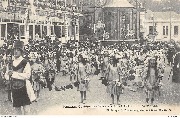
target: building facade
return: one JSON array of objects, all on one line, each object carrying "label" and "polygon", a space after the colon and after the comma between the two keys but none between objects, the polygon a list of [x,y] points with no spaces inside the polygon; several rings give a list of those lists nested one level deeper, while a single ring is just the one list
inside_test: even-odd
[{"label": "building facade", "polygon": [[62,43],[66,43],[69,40],[79,40],[79,19],[81,16],[80,11],[79,11],[77,6],[73,6],[73,4],[71,1],[61,0],[33,0],[33,2],[28,0],[26,1],[7,0],[5,4],[3,0],[0,3],[0,38],[4,40],[11,40],[18,39],[22,40],[27,43],[28,39],[32,39],[34,40],[38,38],[43,40],[44,36],[57,37]]},{"label": "building facade", "polygon": [[80,35],[88,35],[99,40],[113,40],[120,41],[132,39],[139,39],[140,27],[140,7],[141,7],[140,3],[136,0],[88,0],[74,0],[74,1],[82,12],[81,13],[83,14],[83,18],[81,22],[80,23]]},{"label": "building facade", "polygon": [[136,0],[130,3],[131,0],[30,0],[32,1],[27,0],[23,1],[19,0],[6,0],[4,1],[8,1],[8,4],[0,2],[0,27],[1,33],[0,35],[1,39],[9,40],[10,39],[21,39],[26,42],[30,39],[36,39],[38,38],[43,39],[45,35],[58,38],[62,43],[66,43],[69,40],[79,40],[81,36],[86,36],[96,38],[99,40],[118,40],[139,39],[140,25],[140,5]]},{"label": "building facade", "polygon": [[141,23],[140,28],[141,26],[141,31],[144,35],[144,38],[147,38],[152,41],[168,41],[172,40],[176,41],[180,41],[180,29],[179,31],[180,25],[180,14],[178,14],[172,11],[164,12],[154,12],[147,10],[149,11],[143,12],[141,14]]}]

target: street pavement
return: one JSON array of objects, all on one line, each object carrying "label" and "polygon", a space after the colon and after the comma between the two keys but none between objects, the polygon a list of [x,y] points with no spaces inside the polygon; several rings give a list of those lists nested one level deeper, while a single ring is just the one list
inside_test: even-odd
[{"label": "street pavement", "polygon": [[[33,115],[52,115],[56,110],[58,113],[58,109],[63,108],[63,106],[72,105],[78,106],[79,105],[84,105],[80,103],[80,92],[76,90],[78,89],[75,87],[72,89],[68,89],[64,91],[56,91],[54,90],[50,91],[46,88],[42,89],[40,93],[40,98],[38,102],[33,102],[30,106],[30,114]],[[162,81],[161,96],[157,96],[155,99],[155,104],[159,105],[172,105],[179,106],[180,104],[180,84],[171,82],[171,77],[168,81],[168,77],[170,72],[170,68],[168,65],[165,69],[165,75]],[[111,100],[110,95],[106,93],[106,86],[102,85],[100,80],[100,76],[94,75],[90,77],[90,89],[87,93],[87,100],[85,101],[85,105],[95,106],[100,105],[109,105],[111,104]],[[127,88],[125,87],[124,93],[120,96],[120,103],[123,105],[141,105],[146,104],[145,99],[145,93],[143,89],[139,89],[135,92],[131,91]],[[11,102],[7,101],[5,101],[7,98],[7,94],[2,88],[0,91],[0,114],[3,115],[15,115],[15,113]],[[68,76],[64,76],[60,73],[56,75],[55,85],[59,87],[64,86],[70,83],[70,77]]]}]

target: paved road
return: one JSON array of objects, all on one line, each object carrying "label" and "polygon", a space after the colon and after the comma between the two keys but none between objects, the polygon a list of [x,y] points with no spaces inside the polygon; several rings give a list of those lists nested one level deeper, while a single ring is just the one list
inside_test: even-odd
[{"label": "paved road", "polygon": [[[78,92],[76,88],[63,91],[50,91],[49,92],[47,88],[41,90],[40,96],[40,100],[38,102],[34,102],[30,107],[31,107],[31,115],[42,114],[49,114],[49,110],[50,111],[54,110],[55,111],[62,107],[66,105],[79,105],[80,99],[80,95],[79,90]],[[169,74],[170,69],[168,66],[165,71],[165,75],[163,79],[163,85],[161,91],[162,95],[161,96],[156,98],[155,103],[155,104],[162,105],[175,105],[179,106],[180,104],[180,84],[174,83],[171,82],[171,78],[170,80],[167,79]],[[86,104],[89,105],[108,105],[112,102],[110,97],[106,92],[106,88],[103,84],[102,86],[100,79],[99,81],[100,76],[91,76],[90,87],[90,91],[87,92],[87,97]],[[120,98],[121,104],[136,105],[141,105],[145,104],[145,94],[143,89],[140,89],[136,92],[129,91],[129,89],[125,88],[124,93],[125,94],[122,94]],[[0,92],[0,103],[1,105],[0,110],[0,114],[4,115],[8,115],[10,114],[15,115],[13,107],[11,102],[4,102],[6,98],[7,94],[7,93],[2,90]],[[69,76],[63,76],[59,73],[56,77],[56,85],[59,86],[65,85],[70,83],[69,80]]]}]

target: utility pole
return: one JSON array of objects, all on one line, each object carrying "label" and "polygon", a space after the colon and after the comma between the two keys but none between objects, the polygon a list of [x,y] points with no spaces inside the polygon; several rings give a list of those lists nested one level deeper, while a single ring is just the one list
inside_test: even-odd
[{"label": "utility pole", "polygon": [[170,41],[172,38],[172,7],[171,0],[167,1],[169,2],[169,7],[162,8],[167,11],[168,9],[169,13],[169,18],[170,32]]},{"label": "utility pole", "polygon": [[171,6],[170,8],[170,42],[172,38],[171,33],[172,35],[172,17]]},{"label": "utility pole", "polygon": [[25,36],[26,44],[29,40],[29,28],[30,16],[29,18],[30,13],[29,15],[30,4],[29,3],[26,10],[28,11],[26,11],[27,13],[25,25],[26,31],[25,29],[26,33],[25,31]]},{"label": "utility pole", "polygon": [[135,27],[136,33],[136,38],[138,38],[138,30],[137,32],[138,28],[137,29],[138,25],[138,5],[137,0],[135,1],[136,3],[136,23]]},{"label": "utility pole", "polygon": [[172,9],[171,0],[168,1],[170,6],[169,8],[170,16],[170,42],[172,38]]},{"label": "utility pole", "polygon": [[136,38],[139,39],[139,38],[140,32],[139,34],[140,30],[140,13],[138,12],[141,4],[138,0],[134,1],[136,2]]},{"label": "utility pole", "polygon": [[152,17],[153,23],[153,35],[152,33],[153,37],[153,43],[155,40],[155,27],[154,16],[154,12]]},{"label": "utility pole", "polygon": [[153,24],[153,30],[152,28],[153,32],[152,32],[154,36],[154,26],[155,28],[154,21],[154,12],[152,16]]},{"label": "utility pole", "polygon": [[15,24],[16,16],[16,12],[17,8],[16,10],[17,5],[16,7],[17,3],[16,0],[14,2],[14,7],[13,11],[14,13],[14,17],[13,22],[14,20],[13,29],[13,36],[14,34],[12,41],[13,42],[14,42],[15,34]]}]

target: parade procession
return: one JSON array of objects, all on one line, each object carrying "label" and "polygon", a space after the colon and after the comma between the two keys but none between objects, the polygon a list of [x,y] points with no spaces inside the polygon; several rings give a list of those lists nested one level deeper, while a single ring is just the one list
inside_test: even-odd
[{"label": "parade procession", "polygon": [[[173,9],[166,11],[153,11],[147,4],[145,0],[1,0],[0,3],[0,106],[0,115],[42,115],[47,114],[51,111],[56,111],[55,106],[76,105],[151,105],[173,105],[180,106],[180,30],[177,29],[180,27],[180,15]],[[158,4],[160,5],[165,4],[165,0]],[[157,1],[150,0],[155,4]],[[166,19],[164,15],[159,15],[166,13]]]}]

